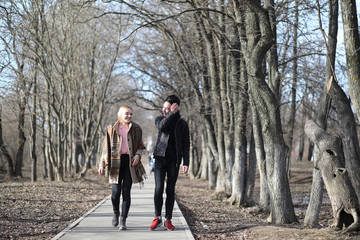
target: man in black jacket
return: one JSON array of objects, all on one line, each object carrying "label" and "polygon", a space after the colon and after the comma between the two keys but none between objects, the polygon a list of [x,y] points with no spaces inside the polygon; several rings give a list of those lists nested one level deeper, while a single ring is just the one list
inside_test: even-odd
[{"label": "man in black jacket", "polygon": [[162,109],[163,115],[156,117],[155,124],[158,129],[158,139],[153,153],[155,160],[154,172],[155,182],[154,204],[155,206],[155,217],[149,229],[153,230],[161,226],[162,221],[161,216],[163,201],[164,184],[165,176],[167,174],[166,192],[165,215],[166,220],[164,224],[167,230],[174,230],[175,228],[171,221],[175,198],[175,187],[179,171],[180,164],[181,164],[183,158],[183,172],[184,174],[188,172],[189,160],[189,150],[190,146],[189,129],[187,122],[183,119],[181,117],[179,109],[180,101],[178,97],[174,95],[171,95],[166,98]]}]

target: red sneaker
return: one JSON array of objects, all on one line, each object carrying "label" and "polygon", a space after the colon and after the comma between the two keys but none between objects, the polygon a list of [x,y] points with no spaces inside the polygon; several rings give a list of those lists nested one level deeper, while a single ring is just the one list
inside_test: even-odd
[{"label": "red sneaker", "polygon": [[165,224],[166,229],[171,231],[175,230],[175,228],[172,224],[171,219],[168,219],[166,220],[164,226]]},{"label": "red sneaker", "polygon": [[154,230],[160,227],[162,222],[162,220],[158,217],[156,216],[152,222],[151,226],[149,228],[150,230]]}]

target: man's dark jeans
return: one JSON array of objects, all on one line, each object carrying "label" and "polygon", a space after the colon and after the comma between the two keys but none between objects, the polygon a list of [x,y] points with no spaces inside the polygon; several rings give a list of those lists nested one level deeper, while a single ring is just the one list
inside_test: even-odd
[{"label": "man's dark jeans", "polygon": [[119,212],[120,199],[120,195],[122,192],[122,207],[121,216],[125,218],[127,218],[131,202],[131,192],[132,180],[130,172],[129,163],[129,155],[123,155],[125,154],[121,155],[121,163],[120,167],[119,174],[118,184],[112,184],[112,192],[111,199],[113,207],[113,211],[115,212]]},{"label": "man's dark jeans", "polygon": [[179,168],[174,161],[174,163],[167,164],[166,159],[160,158],[155,158],[154,174],[155,180],[155,193],[154,195],[155,213],[156,216],[161,216],[163,202],[163,198],[164,186],[165,176],[167,176],[166,189],[166,199],[165,208],[166,212],[165,214],[165,218],[172,219],[172,214],[174,205],[175,197],[175,187],[179,172]]}]

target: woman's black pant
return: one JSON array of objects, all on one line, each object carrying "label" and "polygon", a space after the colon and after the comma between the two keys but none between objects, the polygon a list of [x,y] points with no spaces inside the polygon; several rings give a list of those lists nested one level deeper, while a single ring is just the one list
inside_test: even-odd
[{"label": "woman's black pant", "polygon": [[124,154],[122,155],[121,156],[121,163],[119,173],[118,184],[112,184],[112,192],[111,199],[113,207],[113,211],[115,212],[119,212],[120,200],[120,196],[122,193],[122,205],[121,216],[125,218],[127,218],[129,210],[131,203],[131,192],[132,180],[130,172],[129,161],[129,155],[125,154]]},{"label": "woman's black pant", "polygon": [[165,159],[161,158],[156,158],[154,167],[155,187],[154,201],[155,209],[155,216],[161,216],[163,202],[163,198],[164,186],[165,176],[167,177],[166,186],[165,219],[172,219],[172,214],[174,205],[175,197],[175,187],[178,176],[179,171],[179,167],[174,163],[167,163]]}]

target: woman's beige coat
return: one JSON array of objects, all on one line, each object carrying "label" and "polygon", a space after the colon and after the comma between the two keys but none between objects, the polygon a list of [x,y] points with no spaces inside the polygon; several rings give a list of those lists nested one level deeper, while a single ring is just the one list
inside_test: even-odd
[{"label": "woman's beige coat", "polygon": [[[106,130],[106,135],[103,141],[103,149],[100,163],[99,167],[104,167],[105,171],[109,176],[109,184],[118,184],[118,178],[120,166],[120,151],[122,139],[119,135],[117,130],[119,125],[119,120],[113,124],[108,126]],[[134,156],[138,154],[141,159],[142,152],[145,148],[142,139],[142,128],[137,124],[132,121],[129,125],[129,130],[127,135],[128,147],[130,155],[129,166],[132,179],[133,183],[137,183],[143,181],[136,175],[136,168],[141,162],[136,166],[134,167],[130,164]]]}]

